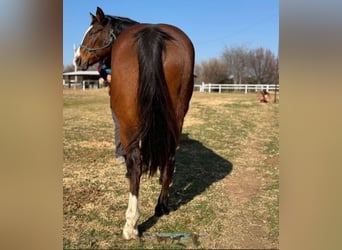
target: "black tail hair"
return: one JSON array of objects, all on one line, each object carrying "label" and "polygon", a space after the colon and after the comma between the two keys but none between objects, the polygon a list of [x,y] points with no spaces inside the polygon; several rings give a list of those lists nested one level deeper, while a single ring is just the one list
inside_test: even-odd
[{"label": "black tail hair", "polygon": [[164,73],[162,56],[166,49],[165,45],[165,41],[170,41],[174,38],[157,27],[152,25],[142,29],[135,34],[135,40],[137,48],[139,67],[138,91],[137,96],[139,123],[138,131],[128,148],[128,151],[140,146],[142,170],[142,172],[149,172],[151,176],[156,172],[159,166],[161,172],[169,160],[175,153],[177,141],[180,133],[178,128],[175,114],[169,93]]}]

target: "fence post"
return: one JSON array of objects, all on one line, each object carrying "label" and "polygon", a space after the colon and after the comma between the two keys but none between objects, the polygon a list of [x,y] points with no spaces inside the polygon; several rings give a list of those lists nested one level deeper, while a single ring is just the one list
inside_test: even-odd
[{"label": "fence post", "polygon": [[209,83],[209,87],[208,92],[211,93],[211,83]]},{"label": "fence post", "polygon": [[245,86],[245,94],[247,94],[247,88],[248,88],[246,83]]},{"label": "fence post", "polygon": [[219,86],[219,93],[221,93],[221,83]]}]

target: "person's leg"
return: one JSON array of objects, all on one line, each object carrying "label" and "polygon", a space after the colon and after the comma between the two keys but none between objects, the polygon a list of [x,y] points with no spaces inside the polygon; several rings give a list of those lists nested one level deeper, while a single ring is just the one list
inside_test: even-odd
[{"label": "person's leg", "polygon": [[118,121],[113,111],[112,112],[112,116],[114,124],[114,129],[115,129],[114,133],[115,145],[116,149],[115,150],[115,155],[116,157],[120,162],[124,160],[125,151],[124,150],[120,140],[119,130],[119,126]]}]

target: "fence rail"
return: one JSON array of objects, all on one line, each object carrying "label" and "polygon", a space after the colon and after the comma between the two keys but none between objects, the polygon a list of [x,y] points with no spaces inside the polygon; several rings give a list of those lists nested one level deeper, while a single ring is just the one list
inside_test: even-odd
[{"label": "fence rail", "polygon": [[244,91],[244,93],[252,92],[256,92],[264,90],[269,91],[273,91],[275,90],[279,91],[279,85],[277,84],[220,84],[206,83],[202,82],[202,84],[195,84],[194,86],[194,90],[198,90],[201,92],[209,92],[216,91],[220,93],[223,91]]},{"label": "fence rail", "polygon": [[100,84],[98,80],[83,80],[80,82],[78,82],[74,80],[65,81],[63,78],[63,86],[65,86],[69,88],[74,88],[74,89],[78,88],[82,88],[84,91],[87,88],[92,89],[96,89],[100,88]]}]

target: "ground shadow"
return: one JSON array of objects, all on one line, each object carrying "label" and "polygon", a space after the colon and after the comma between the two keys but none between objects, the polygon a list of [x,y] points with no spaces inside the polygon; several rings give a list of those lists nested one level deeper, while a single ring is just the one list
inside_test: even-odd
[{"label": "ground shadow", "polygon": [[[170,196],[169,207],[170,211],[174,211],[186,204],[202,193],[211,185],[227,176],[232,171],[233,167],[232,163],[218,155],[210,149],[206,147],[199,141],[189,138],[188,134],[182,134],[180,146],[176,154],[176,166],[171,187],[170,188]],[[141,234],[157,223],[158,217],[153,216],[138,226]]]}]

